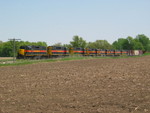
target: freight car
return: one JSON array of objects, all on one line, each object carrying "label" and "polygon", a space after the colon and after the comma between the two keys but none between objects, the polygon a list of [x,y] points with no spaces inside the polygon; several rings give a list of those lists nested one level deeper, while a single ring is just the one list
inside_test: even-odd
[{"label": "freight car", "polygon": [[143,51],[141,50],[129,50],[128,52],[128,56],[133,56],[142,55],[143,53]]},{"label": "freight car", "polygon": [[36,58],[37,60],[37,58],[41,59],[39,58],[44,58],[61,57],[73,55],[88,56],[123,56],[132,55],[136,55],[140,53],[141,54],[142,52],[137,50],[133,52],[134,51],[120,50],[116,50],[100,49],[84,48],[69,48],[69,49],[65,47],[49,46],[48,47],[42,46],[21,46],[18,53],[17,58],[19,59]]}]

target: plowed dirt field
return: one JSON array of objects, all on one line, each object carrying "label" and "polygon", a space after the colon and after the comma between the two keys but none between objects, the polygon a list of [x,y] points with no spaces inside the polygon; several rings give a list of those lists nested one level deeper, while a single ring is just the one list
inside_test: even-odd
[{"label": "plowed dirt field", "polygon": [[69,61],[48,63],[42,63],[19,66],[0,67],[0,113],[150,113],[150,56],[146,56],[144,57],[131,58],[119,59],[94,59],[73,61]]}]

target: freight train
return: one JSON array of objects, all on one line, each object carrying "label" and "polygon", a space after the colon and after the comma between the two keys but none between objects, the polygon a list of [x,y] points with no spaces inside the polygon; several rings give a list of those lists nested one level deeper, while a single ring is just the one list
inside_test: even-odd
[{"label": "freight train", "polygon": [[121,56],[134,55],[138,55],[142,54],[142,51],[138,50],[135,51],[131,50],[133,51],[129,50],[131,51],[125,50],[116,50],[100,49],[83,48],[76,47],[76,48],[59,47],[55,46],[47,46],[49,47],[41,46],[21,46],[18,53],[17,58],[20,59],[26,59],[30,58],[28,59],[34,58],[38,59],[45,58],[60,57],[67,56],[77,55],[84,56]]}]

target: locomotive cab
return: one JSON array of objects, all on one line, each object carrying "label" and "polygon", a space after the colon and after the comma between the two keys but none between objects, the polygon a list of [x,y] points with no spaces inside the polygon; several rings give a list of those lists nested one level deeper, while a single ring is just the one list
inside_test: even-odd
[{"label": "locomotive cab", "polygon": [[19,50],[17,58],[19,59],[24,58],[24,59],[27,58],[35,58],[39,57],[39,58],[43,57],[47,57],[47,51],[45,46],[21,46]]}]

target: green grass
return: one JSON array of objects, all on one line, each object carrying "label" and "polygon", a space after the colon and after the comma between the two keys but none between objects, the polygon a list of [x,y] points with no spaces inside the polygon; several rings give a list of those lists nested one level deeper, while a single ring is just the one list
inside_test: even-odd
[{"label": "green grass", "polygon": [[[33,60],[28,60],[20,59],[22,60],[18,59],[14,61],[16,62],[12,63],[13,61],[12,60],[8,60],[0,61],[0,66],[17,66],[29,64],[32,64],[44,62],[50,62],[65,61],[76,60],[91,59],[96,58],[94,57],[90,57],[76,56],[70,56],[70,57],[56,58],[47,59]],[[11,63],[2,64],[4,61],[4,63],[8,61],[11,61]]]},{"label": "green grass", "polygon": [[9,63],[3,64],[3,62],[12,62],[12,60],[8,59],[10,60],[0,60],[0,66],[17,66],[31,64],[39,63],[44,62],[51,62],[64,61],[77,60],[92,59],[116,59],[127,58],[140,57],[148,55],[150,55],[150,53],[146,53],[140,56],[127,56],[113,57],[98,57],[84,56],[86,57],[80,56],[72,56],[60,58],[55,58],[47,59],[33,60],[28,60],[20,59],[22,60],[18,59],[13,63]]},{"label": "green grass", "polygon": [[144,53],[143,56],[145,56],[150,55],[150,51],[149,53]]}]

